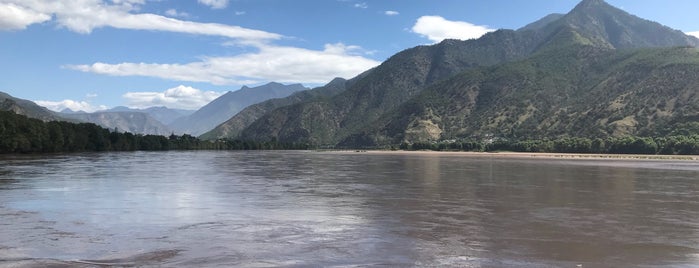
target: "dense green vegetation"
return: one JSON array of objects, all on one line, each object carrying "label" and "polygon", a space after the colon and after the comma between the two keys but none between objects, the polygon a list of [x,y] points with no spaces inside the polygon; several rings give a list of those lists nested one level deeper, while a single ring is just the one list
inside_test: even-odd
[{"label": "dense green vegetation", "polygon": [[596,139],[582,138],[564,138],[552,140],[498,140],[485,142],[477,141],[454,141],[429,143],[421,142],[409,144],[404,142],[399,148],[403,150],[461,151],[484,152],[508,151],[517,152],[575,153],[618,154],[643,154],[652,155],[656,154],[671,155],[699,155],[699,134],[685,136],[683,135],[656,138],[628,136],[619,138]]},{"label": "dense green vegetation", "polygon": [[699,111],[699,95],[695,94],[699,81],[699,50],[685,47],[648,49],[612,50],[582,45],[571,45],[523,60],[493,67],[468,71],[430,87],[356,136],[340,144],[350,146],[370,146],[461,139],[475,137],[481,139],[490,136],[514,140],[574,137],[600,138],[632,136],[659,137],[696,134]]},{"label": "dense green vegetation", "polygon": [[[0,111],[0,153],[42,153],[104,151],[134,151],[139,150],[150,151],[173,150],[267,150],[290,149],[311,149],[309,144],[286,144],[275,141],[262,142],[231,140],[204,141],[189,135],[172,135],[168,137],[156,135],[145,135],[115,132],[90,123],[72,123],[60,121],[45,122],[6,111]],[[677,135],[655,138],[630,136],[618,138],[597,139],[581,138],[570,138],[535,140],[517,140],[493,139],[485,141],[469,140],[455,140],[439,142],[430,142],[402,143],[399,148],[405,150],[466,151],[488,151],[580,153],[645,154],[677,154],[682,155],[699,154],[699,134]]]},{"label": "dense green vegetation", "polygon": [[217,150],[258,150],[289,149],[308,149],[306,144],[283,144],[275,141],[265,142],[256,142],[233,140],[203,141],[189,135],[172,135],[168,137],[156,135],[144,135],[111,131],[91,123],[82,123],[78,124],[61,121],[55,121],[45,122],[7,111],[0,111],[0,153],[46,153],[69,152],[104,151],[128,151],[145,150],[149,151],[168,150],[198,150],[202,149]]}]

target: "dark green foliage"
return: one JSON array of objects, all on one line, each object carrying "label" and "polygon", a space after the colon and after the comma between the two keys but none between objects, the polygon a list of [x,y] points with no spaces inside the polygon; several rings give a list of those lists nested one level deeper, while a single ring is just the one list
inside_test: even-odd
[{"label": "dark green foliage", "polygon": [[102,151],[133,151],[137,150],[150,151],[173,150],[199,150],[203,149],[216,150],[262,150],[285,149],[309,149],[307,144],[285,144],[274,141],[260,142],[233,140],[203,141],[189,135],[178,136],[173,134],[169,137],[154,135],[143,135],[139,134],[112,132],[97,125],[89,123],[82,123],[78,124],[61,121],[53,121],[47,122],[6,111],[0,111],[0,153],[44,153]]},{"label": "dark green foliage", "polygon": [[461,151],[488,152],[508,151],[513,152],[536,152],[559,153],[578,153],[582,154],[593,153],[616,154],[634,154],[653,155],[657,154],[670,155],[699,155],[699,134],[686,136],[674,136],[653,138],[645,137],[626,136],[618,138],[609,138],[605,140],[598,138],[594,139],[584,138],[563,138],[552,140],[545,139],[541,140],[514,140],[498,139],[491,141],[468,141],[460,142],[456,141],[442,142],[418,142],[410,144],[406,143],[401,144],[399,148],[403,150]]}]

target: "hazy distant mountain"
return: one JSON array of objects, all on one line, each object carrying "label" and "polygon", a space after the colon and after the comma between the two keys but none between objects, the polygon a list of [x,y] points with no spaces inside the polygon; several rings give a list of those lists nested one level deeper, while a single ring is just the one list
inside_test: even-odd
[{"label": "hazy distant mountain", "polygon": [[6,93],[0,91],[0,110],[5,111],[12,111],[17,114],[24,115],[31,118],[39,119],[43,121],[66,121],[66,119],[60,116],[56,113],[51,111],[44,107],[38,105],[31,101],[17,98],[13,97]]},{"label": "hazy distant mountain", "polygon": [[134,109],[122,106],[118,106],[104,111],[105,112],[142,112],[148,114],[165,125],[169,124],[182,117],[190,115],[195,112],[194,110],[174,109],[169,108],[161,106],[162,107],[153,107],[142,109]]},{"label": "hazy distant mountain", "polygon": [[[517,129],[497,129],[515,126],[499,123],[527,121],[519,117],[529,114],[528,109],[536,109],[536,119],[570,118],[568,120],[584,120],[589,117],[571,116],[566,111],[591,112],[558,105],[590,102],[598,104],[607,102],[611,96],[618,93],[619,102],[641,104],[643,97],[653,96],[654,92],[635,96],[634,91],[653,84],[663,84],[659,90],[683,92],[679,85],[692,86],[691,77],[685,78],[662,71],[664,64],[670,64],[680,73],[691,74],[687,70],[693,70],[693,50],[650,50],[636,54],[628,49],[699,45],[699,40],[657,23],[639,18],[614,7],[601,0],[584,0],[565,16],[553,15],[518,30],[500,30],[485,35],[479,39],[463,41],[447,40],[433,46],[421,46],[398,53],[354,83],[341,93],[326,99],[315,99],[279,108],[267,113],[239,133],[243,139],[306,143],[323,146],[348,145],[379,145],[399,142],[401,138],[413,137],[417,140],[437,140],[445,138],[467,137],[487,131],[502,133],[517,133]],[[631,116],[625,112],[616,114],[598,108],[596,118],[609,129],[595,134],[636,134],[640,128],[615,131],[617,125],[633,125],[644,120],[651,120],[650,126],[657,122],[652,118],[616,118],[621,115]],[[577,132],[576,127],[590,127],[587,123],[560,121],[548,122],[554,126],[570,125],[570,127],[540,127],[545,130],[532,131],[531,135],[592,135],[593,133]],[[585,94],[589,90],[602,93],[612,89],[616,93],[590,100]],[[495,121],[477,121],[491,128],[469,128],[475,118],[489,118]],[[643,64],[629,64],[622,62],[625,56],[640,60],[649,60]],[[651,80],[642,80],[643,76],[656,74],[649,70],[668,75],[655,77]],[[520,107],[527,98],[531,98],[532,107]],[[659,107],[647,102],[643,109],[655,109]],[[689,66],[683,65],[678,55],[685,56]],[[522,71],[507,71],[519,68],[518,63],[526,65]],[[627,100],[621,96],[634,96],[640,99]],[[669,52],[667,62],[660,57]],[[670,77],[683,81],[664,81]],[[428,102],[431,98],[439,98],[439,102]],[[583,64],[595,65],[598,69],[589,68]],[[502,98],[514,101],[501,103]],[[453,114],[448,109],[463,112]],[[602,84],[591,85],[591,80]],[[690,116],[693,111],[684,109]]]},{"label": "hazy distant mountain", "polygon": [[106,112],[84,113],[63,114],[64,117],[70,118],[85,122],[93,123],[111,130],[116,130],[120,132],[129,132],[137,134],[169,135],[173,133],[168,127],[144,112],[131,112],[126,111],[122,112]]},{"label": "hazy distant mountain", "polygon": [[297,92],[287,97],[272,99],[266,101],[251,105],[244,109],[228,120],[217,126],[212,130],[201,135],[199,138],[211,140],[225,138],[237,138],[240,134],[240,132],[265,114],[278,108],[298,103],[312,100],[318,98],[329,98],[343,91],[347,88],[348,84],[354,83],[341,78],[336,78],[325,86],[303,91]]},{"label": "hazy distant mountain", "polygon": [[212,129],[230,118],[248,106],[270,99],[287,97],[295,92],[309,89],[299,84],[285,85],[278,83],[269,83],[262,86],[251,88],[245,86],[236,91],[231,91],[225,94],[188,116],[180,118],[168,125],[178,133],[185,133],[193,135],[199,135]]},{"label": "hazy distant mountain", "polygon": [[83,113],[87,113],[83,111],[82,110],[80,111],[73,111],[73,110],[69,108],[66,108],[62,110],[58,113],[63,114],[68,114]]}]

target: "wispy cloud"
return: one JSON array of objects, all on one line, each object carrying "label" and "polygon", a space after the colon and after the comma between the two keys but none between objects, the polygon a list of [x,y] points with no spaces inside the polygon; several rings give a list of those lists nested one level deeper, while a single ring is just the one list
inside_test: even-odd
[{"label": "wispy cloud", "polygon": [[234,15],[235,14],[237,16],[245,15],[246,13],[246,11],[235,11]]},{"label": "wispy cloud", "polygon": [[32,24],[50,21],[54,21],[60,26],[75,32],[86,34],[91,33],[95,28],[110,27],[121,29],[161,31],[203,35],[219,36],[243,40],[269,40],[282,39],[282,35],[259,30],[249,29],[237,26],[214,23],[203,23],[177,19],[149,13],[135,13],[144,2],[143,0],[112,0],[111,4],[98,0],[65,0],[61,1],[47,0],[0,0],[0,29],[12,30],[17,29],[23,29]]},{"label": "wispy cloud", "polygon": [[368,4],[365,2],[360,2],[362,3],[358,3],[354,4],[354,7],[357,8],[366,9],[368,8]]},{"label": "wispy cloud", "polygon": [[198,0],[199,3],[209,6],[214,9],[222,9],[227,7],[228,5],[229,0]]},{"label": "wispy cloud", "polygon": [[395,16],[401,14],[397,11],[387,10],[389,11],[385,11],[384,14],[388,16]]},{"label": "wispy cloud", "polygon": [[325,83],[336,77],[350,78],[379,64],[379,62],[359,56],[364,50],[358,46],[348,46],[341,43],[335,44],[326,44],[323,50],[312,50],[301,48],[266,45],[258,47],[259,51],[230,57],[210,57],[204,58],[200,61],[182,64],[142,63],[132,63],[128,62],[115,64],[101,63],[96,63],[89,65],[68,65],[63,67],[80,71],[115,76],[137,76],[156,77],[170,80],[196,82],[205,82],[217,85],[239,85],[273,81],[285,83]]},{"label": "wispy cloud", "polygon": [[181,85],[176,87],[168,89],[162,92],[128,92],[122,96],[126,101],[128,107],[135,108],[145,108],[157,106],[165,106],[174,109],[182,109],[195,110],[200,108],[224,94],[223,92],[207,91],[201,90],[188,86]]},{"label": "wispy cloud", "polygon": [[165,14],[171,17],[177,17],[186,18],[190,17],[190,14],[186,12],[180,11],[175,10],[177,9],[170,9],[166,10]]},{"label": "wispy cloud", "polygon": [[456,39],[465,40],[478,38],[487,33],[495,30],[485,26],[481,26],[461,21],[451,21],[439,16],[421,16],[416,22],[412,29],[413,32],[427,38],[436,43],[446,39]]},{"label": "wispy cloud", "polygon": [[0,3],[0,30],[20,30],[24,29],[28,26],[33,24],[45,22],[51,19],[51,15],[11,3]]},{"label": "wispy cloud", "polygon": [[[186,14],[173,9],[166,12],[167,16],[148,13],[139,13],[146,0],[13,0],[0,0],[0,29],[23,29],[29,25],[44,22],[52,22],[59,26],[75,32],[87,34],[98,28],[107,27],[130,30],[143,30],[227,37],[226,43],[250,48],[250,52],[232,56],[204,56],[200,60],[187,63],[153,62],[117,62],[113,63],[101,62],[62,66],[65,68],[98,74],[114,76],[140,76],[187,82],[201,82],[219,85],[240,85],[273,81],[281,82],[314,84],[327,82],[336,77],[350,78],[381,63],[363,56],[372,53],[359,47],[341,44],[330,44],[319,50],[275,45],[274,41],[286,38],[279,34],[236,26],[214,23],[204,23],[171,17],[182,16]],[[202,4],[216,5],[213,0]]]}]

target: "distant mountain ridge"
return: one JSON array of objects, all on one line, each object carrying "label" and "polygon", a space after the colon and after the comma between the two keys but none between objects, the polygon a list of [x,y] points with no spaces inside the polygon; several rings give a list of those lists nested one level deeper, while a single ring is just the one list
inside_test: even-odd
[{"label": "distant mountain ridge", "polygon": [[244,85],[240,90],[234,91],[230,91],[211,102],[190,115],[178,119],[167,125],[178,133],[184,133],[194,135],[199,135],[211,130],[217,126],[230,118],[245,108],[251,105],[271,99],[286,97],[296,92],[309,89],[300,84],[285,85],[278,83],[272,82],[261,86],[250,88]]},{"label": "distant mountain ridge", "polygon": [[195,112],[194,110],[174,109],[168,108],[163,106],[157,107],[151,107],[143,109],[135,109],[122,106],[118,106],[113,108],[98,112],[140,112],[148,114],[160,122],[166,125],[169,124],[182,117],[190,115]]},{"label": "distant mountain ridge", "polygon": [[350,80],[346,80],[342,78],[336,78],[324,86],[304,91],[297,92],[285,98],[272,99],[256,104],[249,106],[225,122],[208,132],[201,135],[200,138],[210,140],[229,138],[238,138],[242,131],[264,115],[279,108],[303,102],[311,101],[315,99],[326,99],[334,96],[342,92],[363,76],[370,71],[368,71]]},{"label": "distant mountain ridge", "polygon": [[[569,64],[574,58],[557,59],[556,56],[572,57],[591,48],[600,53],[609,51],[611,58],[620,59],[618,54],[630,49],[672,47],[695,47],[699,45],[699,39],[690,36],[657,23],[639,18],[612,6],[601,0],[584,0],[567,14],[548,16],[519,30],[499,30],[485,35],[479,39],[463,41],[447,40],[433,46],[420,46],[400,52],[366,74],[342,92],[329,98],[309,100],[278,108],[264,115],[243,129],[229,132],[239,134],[239,138],[259,141],[274,140],[285,142],[306,143],[322,146],[336,146],[340,144],[348,146],[370,144],[378,146],[400,142],[398,136],[408,137],[412,130],[415,140],[437,140],[446,138],[465,137],[479,133],[476,129],[458,132],[446,131],[443,121],[421,120],[413,122],[424,127],[413,128],[400,122],[411,122],[410,116],[415,112],[405,105],[419,105],[413,108],[422,111],[420,98],[440,95],[431,93],[426,96],[421,93],[431,87],[435,91],[446,90],[446,86],[438,87],[439,83],[459,75],[459,85],[449,85],[461,91],[439,105],[454,105],[454,109],[466,112],[471,99],[475,98],[481,103],[490,103],[487,96],[498,98],[496,91],[469,91],[464,85],[478,85],[472,79],[482,76],[501,75],[505,78],[527,84],[529,80],[509,77],[510,73],[501,71],[497,66],[508,67],[513,62],[525,61],[533,57],[546,60],[533,61],[532,69],[543,69],[535,64],[558,64],[574,69],[579,67]],[[617,72],[632,74],[637,66],[610,62],[617,70],[607,69],[607,79],[615,79]],[[573,135],[574,128],[564,128],[562,133],[557,128],[546,131],[531,132],[537,135]],[[654,69],[665,64],[674,64],[652,57],[652,64],[644,67]],[[569,79],[577,80],[593,74],[584,72],[576,75],[560,74]],[[516,114],[499,111],[499,120],[513,120]],[[516,88],[516,84],[503,84],[499,81],[485,79],[489,83],[501,83],[500,86]],[[544,113],[541,118],[560,116],[550,109],[551,114]],[[651,81],[632,80],[639,86]],[[615,87],[617,91],[631,90],[627,87]],[[480,113],[486,110],[467,110],[471,113]],[[455,98],[468,92],[472,95]],[[595,59],[596,52],[587,56]],[[546,83],[550,86],[560,86],[555,83]],[[625,133],[634,134],[638,132],[629,130]],[[536,95],[525,94],[521,96],[536,97]],[[603,76],[598,82],[608,81]],[[564,94],[552,90],[551,94]],[[444,107],[436,107],[431,110],[440,110]],[[559,74],[553,73],[551,79]],[[608,131],[611,135],[618,132]],[[468,70],[477,70],[469,74]],[[621,119],[620,124],[627,124]]]},{"label": "distant mountain ridge", "polygon": [[83,113],[61,114],[67,118],[71,118],[79,121],[93,123],[102,127],[120,132],[128,132],[136,134],[144,134],[161,135],[166,136],[172,134],[173,131],[159,121],[148,114],[143,112],[136,112],[122,111],[120,112],[105,112]]},{"label": "distant mountain ridge", "polygon": [[71,121],[44,107],[38,105],[32,101],[16,98],[4,92],[0,92],[0,110],[5,111],[11,111],[17,114],[23,115],[32,118],[38,119],[44,121]]}]

